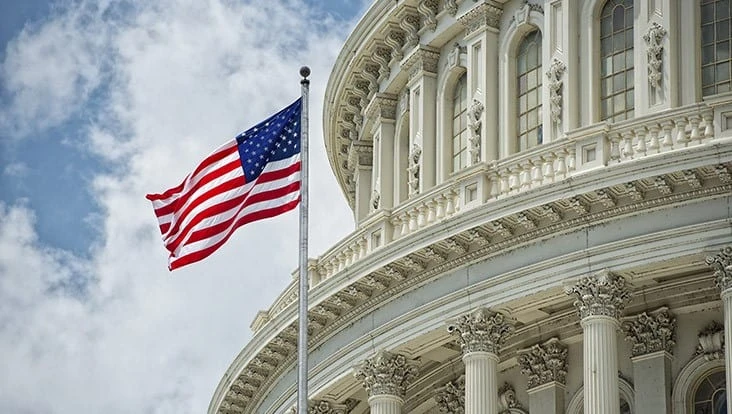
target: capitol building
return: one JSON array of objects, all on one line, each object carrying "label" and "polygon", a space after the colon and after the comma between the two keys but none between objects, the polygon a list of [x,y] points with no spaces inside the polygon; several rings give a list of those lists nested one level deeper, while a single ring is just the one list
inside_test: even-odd
[{"label": "capitol building", "polygon": [[[324,137],[332,170],[355,217],[356,229],[309,264],[309,412],[315,414],[618,414],[732,413],[727,384],[732,383],[732,18],[730,0],[374,0],[344,44],[328,81],[323,115]],[[255,335],[227,369],[212,398],[208,414],[287,414],[296,404],[297,279],[267,309],[258,313],[251,326]]]}]

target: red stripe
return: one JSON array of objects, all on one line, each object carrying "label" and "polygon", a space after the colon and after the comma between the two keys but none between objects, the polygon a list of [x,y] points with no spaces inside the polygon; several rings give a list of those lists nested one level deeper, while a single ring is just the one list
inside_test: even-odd
[{"label": "red stripe", "polygon": [[202,177],[190,188],[173,200],[168,204],[161,207],[155,208],[155,214],[159,217],[172,213],[185,204],[191,196],[203,186],[222,176],[235,170],[241,167],[241,163],[238,159],[222,165],[216,169],[211,171]]},{"label": "red stripe", "polygon": [[[176,251],[183,241],[187,244],[207,239],[225,231],[232,223],[243,209],[252,204],[279,198],[296,191],[300,190],[300,182],[296,181],[286,186],[254,194],[249,198],[251,191],[243,195],[207,208],[196,214],[194,218],[186,226],[183,230],[176,235],[175,239],[170,242],[165,243],[168,250],[172,252]],[[229,219],[205,228],[195,229],[202,221],[235,208],[239,204],[237,212]],[[190,233],[190,237],[186,239],[187,234]]]},{"label": "red stripe", "polygon": [[212,245],[200,250],[188,254],[177,259],[173,259],[173,255],[170,256],[171,260],[169,267],[171,271],[180,267],[197,262],[207,257],[214,252],[229,239],[236,229],[251,222],[273,217],[293,209],[299,204],[300,198],[290,202],[270,209],[258,210],[240,218],[229,232],[219,241]]},{"label": "red stripe", "polygon": [[200,171],[230,155],[238,150],[238,148],[235,141],[230,147],[224,148],[220,151],[213,153],[203,160],[196,168],[193,173],[189,174],[181,184],[160,194],[147,194],[146,197],[150,201],[167,199],[183,190],[186,183],[197,175]]}]

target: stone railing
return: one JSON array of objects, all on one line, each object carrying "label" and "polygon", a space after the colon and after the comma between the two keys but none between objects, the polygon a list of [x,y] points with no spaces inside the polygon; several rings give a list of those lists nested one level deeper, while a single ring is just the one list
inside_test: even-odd
[{"label": "stone railing", "polygon": [[[706,105],[697,104],[653,114],[614,124],[601,123],[569,132],[566,137],[496,161],[473,166],[435,187],[406,201],[392,211],[379,211],[366,218],[353,233],[331,248],[316,260],[312,260],[309,267],[311,287],[338,274],[366,257],[376,250],[387,246],[394,241],[469,210],[546,185],[562,181],[575,175],[589,173],[592,169],[612,167],[613,165],[705,143],[714,138],[713,109]],[[267,313],[268,321],[297,299],[295,282],[278,298]],[[266,321],[262,322],[254,325],[261,327]]]}]

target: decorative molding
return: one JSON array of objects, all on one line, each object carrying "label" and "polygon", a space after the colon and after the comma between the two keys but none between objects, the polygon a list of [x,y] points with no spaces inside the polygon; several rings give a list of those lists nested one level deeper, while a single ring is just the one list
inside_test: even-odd
[{"label": "decorative molding", "polygon": [[370,200],[370,205],[373,211],[375,211],[379,209],[380,205],[380,193],[378,189],[374,189],[372,192]]},{"label": "decorative molding", "polygon": [[524,4],[521,8],[517,9],[513,16],[511,21],[516,23],[519,26],[526,24],[528,24],[529,16],[530,12],[533,11],[543,14],[544,12],[543,7],[539,4],[528,3],[530,2],[528,0],[524,0]]},{"label": "decorative molding", "polygon": [[552,338],[542,344],[537,344],[526,350],[519,351],[518,360],[522,373],[528,376],[528,387],[529,389],[552,382],[556,382],[565,385],[567,372],[567,359],[568,351],[566,346],[557,338]]},{"label": "decorative molding", "polygon": [[420,19],[418,13],[414,11],[411,7],[403,7],[398,17],[399,21],[399,26],[404,30],[405,36],[405,40],[401,50],[405,53],[417,46],[419,43],[419,39]]},{"label": "decorative molding", "polygon": [[411,80],[423,73],[436,74],[438,69],[438,63],[440,56],[439,51],[426,46],[421,46],[413,51],[409,56],[407,56],[402,64],[402,68],[409,74],[409,79]]},{"label": "decorative molding", "polygon": [[365,360],[355,374],[356,379],[360,380],[368,393],[369,397],[380,395],[391,395],[404,398],[408,385],[417,377],[418,371],[416,363],[399,354],[395,354],[382,350],[371,358]]},{"label": "decorative molding", "polygon": [[413,143],[409,153],[409,166],[407,169],[409,173],[408,186],[409,184],[409,196],[411,197],[419,193],[420,181],[420,172],[422,149],[420,145],[417,142]]},{"label": "decorative molding", "polygon": [[469,153],[470,153],[472,166],[480,162],[481,154],[481,139],[482,119],[481,121],[482,114],[485,108],[483,104],[477,99],[474,99],[467,111],[467,123],[470,133],[469,141],[470,145]]},{"label": "decorative molding", "polygon": [[390,29],[383,42],[391,49],[389,65],[401,61],[404,55],[402,51],[404,47],[406,39],[405,32],[398,27],[395,26],[390,28]]},{"label": "decorative molding", "polygon": [[662,77],[661,69],[663,57],[663,47],[662,42],[663,38],[667,33],[666,29],[665,29],[656,22],[652,22],[643,36],[643,38],[647,46],[648,72],[648,81],[653,88],[659,88]]},{"label": "decorative molding", "polygon": [[649,313],[643,312],[635,316],[626,319],[622,325],[626,334],[625,340],[632,342],[632,356],[634,357],[656,352],[663,351],[673,354],[673,349],[676,343],[676,319],[665,306]]},{"label": "decorative molding", "polygon": [[515,390],[512,385],[506,382],[498,389],[498,402],[499,414],[527,414],[517,399]]},{"label": "decorative molding", "polygon": [[566,69],[566,65],[558,59],[554,58],[553,59],[549,69],[546,73],[549,80],[548,85],[550,93],[550,112],[551,118],[554,123],[561,123],[562,105],[563,96],[562,93],[563,81],[562,79]]},{"label": "decorative molding", "polygon": [[458,10],[458,7],[457,0],[445,0],[444,5],[444,10],[446,10],[449,15],[454,16],[455,16]]},{"label": "decorative molding", "polygon": [[422,28],[435,32],[437,26],[438,0],[420,0],[418,4],[417,9],[421,17]]},{"label": "decorative molding", "polygon": [[512,324],[508,322],[503,314],[492,311],[486,308],[479,308],[470,313],[459,317],[458,319],[447,327],[448,332],[455,336],[464,354],[468,354],[472,352],[489,352],[498,355],[500,348],[503,343],[513,332],[514,328]]},{"label": "decorative molding", "polygon": [[624,278],[613,273],[606,269],[593,275],[583,277],[572,287],[565,289],[565,293],[569,295],[574,295],[578,298],[573,302],[581,319],[592,316],[608,316],[614,318],[619,319],[622,312],[625,306],[630,300],[630,292],[626,285],[626,282]]},{"label": "decorative molding", "polygon": [[311,400],[308,404],[308,414],[347,414],[347,406],[339,404],[332,403],[328,401],[322,400]]},{"label": "decorative molding", "polygon": [[461,375],[458,379],[449,382],[437,389],[434,398],[438,406],[439,412],[445,414],[464,414],[465,410],[465,376]]},{"label": "decorative molding", "polygon": [[482,0],[482,2],[458,18],[459,22],[466,28],[465,38],[480,30],[488,28],[498,31],[500,27],[500,21],[503,11],[502,7],[497,3],[490,0]]},{"label": "decorative molding", "polygon": [[703,329],[698,335],[698,343],[696,350],[696,355],[703,355],[708,362],[716,359],[724,359],[724,351],[725,347],[724,334],[724,326],[717,321],[713,321]]},{"label": "decorative molding", "polygon": [[390,65],[392,53],[392,49],[386,45],[379,42],[373,47],[372,52],[372,58],[379,66],[379,74],[377,82],[380,83],[384,80],[388,79],[391,74],[391,70]]},{"label": "decorative molding", "polygon": [[459,43],[455,42],[452,50],[448,53],[446,65],[446,70],[451,70],[458,67],[462,67],[461,62],[461,56],[466,55],[467,53],[467,46],[461,46]]},{"label": "decorative molding", "polygon": [[706,264],[711,267],[714,272],[715,280],[716,285],[720,290],[723,293],[732,287],[732,246],[723,247],[718,254],[707,256],[705,260]]},{"label": "decorative molding", "polygon": [[377,93],[372,99],[365,112],[367,116],[375,121],[379,119],[392,120],[396,120],[397,106],[398,104],[397,97],[391,94],[385,93]]},{"label": "decorative molding", "polygon": [[372,166],[373,158],[373,147],[371,141],[358,140],[352,142],[348,154],[348,168],[353,170],[359,166]]}]

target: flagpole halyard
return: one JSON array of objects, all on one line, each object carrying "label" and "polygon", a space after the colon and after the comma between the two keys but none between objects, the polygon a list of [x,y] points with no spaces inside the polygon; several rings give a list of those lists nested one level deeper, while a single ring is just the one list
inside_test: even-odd
[{"label": "flagpole halyard", "polygon": [[309,82],[310,69],[306,66],[300,67],[302,100],[301,115],[301,147],[301,184],[299,258],[299,302],[298,325],[298,375],[297,414],[307,414],[308,408],[308,334],[307,330],[308,290],[308,271],[307,267],[308,261],[308,160],[309,150],[308,143],[309,121]]}]

